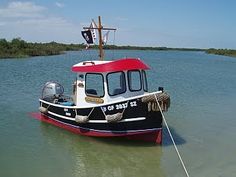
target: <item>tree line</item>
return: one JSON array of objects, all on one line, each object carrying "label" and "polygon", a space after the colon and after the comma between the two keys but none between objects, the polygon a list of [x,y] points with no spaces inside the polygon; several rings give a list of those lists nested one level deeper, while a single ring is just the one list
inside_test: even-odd
[{"label": "tree line", "polygon": [[204,49],[192,48],[177,48],[161,47],[151,47],[135,46],[121,46],[111,45],[108,45],[104,46],[104,49],[115,49],[120,50],[118,49],[125,50],[170,50],[168,51],[172,50],[179,51],[177,50],[182,51],[204,51]]},{"label": "tree line", "polygon": [[20,38],[15,38],[10,41],[8,41],[5,39],[0,39],[0,58],[20,58],[32,56],[45,56],[62,54],[65,51],[80,50],[85,47],[84,46],[83,44],[63,44],[54,42],[44,43],[37,43],[27,42],[23,40]]},{"label": "tree line", "polygon": [[236,57],[236,50],[228,49],[219,49],[209,48],[211,49],[207,49],[206,52],[206,53],[211,54],[222,55]]},{"label": "tree line", "polygon": [[[83,43],[81,44],[64,44],[55,42],[43,43],[37,43],[27,42],[23,40],[20,38],[15,38],[10,41],[8,41],[5,39],[0,39],[0,59],[3,58],[20,58],[34,56],[43,56],[56,55],[61,54],[66,51],[72,51],[85,49],[85,45]],[[187,51],[204,51],[207,53],[211,54],[224,55],[236,57],[236,50],[228,49],[216,49],[212,48],[208,49],[188,48],[179,48],[157,47],[152,47],[130,46],[122,46],[110,45],[106,45],[105,44],[104,49],[111,50],[111,49],[116,50],[161,50],[165,51],[166,50]],[[98,49],[98,45],[93,45],[89,47],[91,48],[89,49]]]}]

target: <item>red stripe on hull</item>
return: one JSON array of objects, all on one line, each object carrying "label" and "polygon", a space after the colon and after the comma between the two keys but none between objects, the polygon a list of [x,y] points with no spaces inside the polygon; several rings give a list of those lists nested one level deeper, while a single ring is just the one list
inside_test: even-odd
[{"label": "red stripe on hull", "polygon": [[94,130],[88,130],[81,128],[74,127],[60,122],[50,118],[40,113],[30,113],[30,114],[32,117],[44,122],[46,122],[61,128],[65,129],[74,133],[87,136],[106,137],[125,137],[129,139],[140,140],[146,141],[149,142],[156,142],[154,143],[161,144],[162,142],[162,129],[154,130],[150,130],[139,132],[133,132],[121,133],[103,132],[98,131]]},{"label": "red stripe on hull", "polygon": [[154,142],[158,144],[162,144],[162,129],[158,129],[160,130],[157,130],[149,132],[145,132],[145,133],[127,136],[128,139],[136,140],[140,140],[148,142]]}]

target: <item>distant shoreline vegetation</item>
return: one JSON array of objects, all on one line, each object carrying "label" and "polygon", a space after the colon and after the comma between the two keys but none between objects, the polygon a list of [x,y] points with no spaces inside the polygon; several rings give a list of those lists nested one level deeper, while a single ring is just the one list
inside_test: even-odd
[{"label": "distant shoreline vegetation", "polygon": [[[5,39],[0,39],[0,59],[7,58],[22,58],[36,56],[43,56],[58,55],[63,53],[66,51],[76,51],[80,50],[85,49],[85,45],[83,43],[81,44],[64,44],[55,42],[43,43],[37,43],[27,42],[23,40],[20,38],[15,38],[10,41],[8,41]],[[229,56],[236,57],[236,50],[226,49],[212,49],[214,48],[208,49],[186,48],[179,48],[157,47],[151,47],[129,46],[122,46],[110,45],[106,45],[103,49],[112,50],[151,50],[168,51],[172,50],[173,51],[204,51],[209,54],[224,55]],[[91,47],[89,48],[96,49],[99,47],[96,45],[93,46],[89,46]]]},{"label": "distant shoreline vegetation", "polygon": [[22,58],[36,56],[44,56],[57,55],[61,54],[65,51],[68,51],[79,50],[85,47],[84,46],[83,44],[63,44],[54,42],[46,43],[35,43],[27,42],[19,38],[15,38],[11,41],[7,41],[6,39],[0,39],[0,58]]},{"label": "distant shoreline vegetation", "polygon": [[177,48],[161,47],[150,47],[134,46],[121,46],[111,45],[108,45],[104,46],[104,49],[108,49],[123,50],[166,50],[170,51],[168,50],[183,51],[205,51],[205,49],[189,48]]},{"label": "distant shoreline vegetation", "polygon": [[208,49],[207,48],[206,53],[211,54],[222,55],[227,56],[236,57],[236,50],[228,49],[218,49],[210,48],[212,49]]}]

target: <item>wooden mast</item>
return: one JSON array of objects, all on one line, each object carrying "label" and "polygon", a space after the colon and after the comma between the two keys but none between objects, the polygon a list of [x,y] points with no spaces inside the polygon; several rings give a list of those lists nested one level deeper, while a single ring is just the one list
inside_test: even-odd
[{"label": "wooden mast", "polygon": [[101,22],[101,18],[102,17],[98,16],[98,27],[99,41],[99,58],[100,60],[104,60],[104,55],[102,43],[103,43],[102,38],[102,27],[103,29]]},{"label": "wooden mast", "polygon": [[104,60],[104,55],[103,46],[102,31],[103,30],[117,30],[114,28],[104,28],[102,25],[101,21],[101,17],[99,15],[98,17],[98,25],[97,27],[96,23],[92,20],[96,27],[84,27],[84,29],[88,29],[88,30],[92,29],[96,29],[98,30],[99,40],[99,58],[100,60]]}]

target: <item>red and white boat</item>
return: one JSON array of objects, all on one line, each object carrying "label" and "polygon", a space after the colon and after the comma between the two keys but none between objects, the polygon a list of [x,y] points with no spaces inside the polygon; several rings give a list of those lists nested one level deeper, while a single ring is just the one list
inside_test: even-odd
[{"label": "red and white boat", "polygon": [[[53,82],[47,82],[44,86],[42,92],[42,97],[39,99],[40,105],[39,109],[41,113],[40,119],[44,121],[66,129],[82,135],[102,137],[125,137],[135,139],[139,139],[161,143],[162,139],[162,116],[161,111],[166,111],[170,103],[170,97],[161,89],[155,92],[148,93],[148,86],[146,72],[149,68],[143,61],[138,58],[127,58],[110,61],[94,60],[81,62],[72,66],[71,70],[78,76],[73,85],[73,91],[72,96],[64,96],[64,89],[59,83]],[[100,35],[103,28],[99,16],[99,25],[92,28],[98,30]],[[103,54],[102,47],[100,47],[100,59],[103,58]],[[102,40],[98,43],[102,45]],[[87,30],[92,29],[88,27]]]}]

